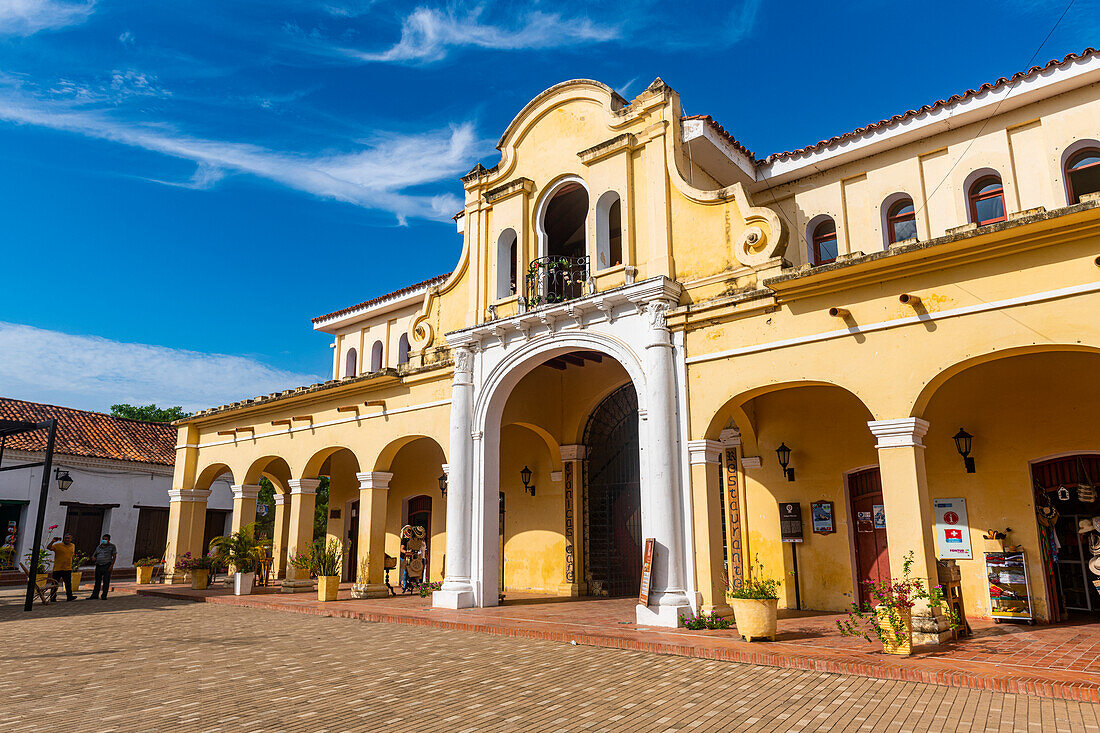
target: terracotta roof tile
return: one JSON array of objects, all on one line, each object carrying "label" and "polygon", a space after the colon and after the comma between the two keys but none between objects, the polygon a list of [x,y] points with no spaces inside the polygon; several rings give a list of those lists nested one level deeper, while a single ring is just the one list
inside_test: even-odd
[{"label": "terracotta roof tile", "polygon": [[419,289],[442,283],[451,273],[446,273],[425,280],[363,302],[337,311],[313,318],[312,323],[317,323],[375,305],[389,299],[402,296]]},{"label": "terracotta roof tile", "polygon": [[[174,466],[177,429],[170,424],[146,422],[114,417],[106,414],[0,397],[0,419],[40,422],[52,418],[58,419],[55,453],[61,455],[78,456]],[[7,437],[4,447],[26,451],[45,451],[47,431],[40,430]]]},{"label": "terracotta roof tile", "polygon": [[957,103],[1016,82],[1027,77],[1097,54],[1097,49],[1089,47],[1080,53],[1069,53],[1062,60],[1054,59],[1041,66],[1034,66],[1025,71],[1018,72],[1008,78],[1002,77],[991,83],[986,83],[975,89],[969,89],[964,92],[905,112],[840,135],[832,137],[793,151],[786,151],[769,155],[765,162],[797,156],[835,145],[840,142],[860,137],[868,133]]},{"label": "terracotta roof tile", "polygon": [[[1069,53],[1062,60],[1054,59],[1041,66],[1034,66],[1026,71],[1019,72],[1008,78],[1002,77],[991,83],[986,83],[977,88],[907,111],[843,134],[831,137],[799,149],[772,154],[760,162],[769,163],[775,160],[791,158],[832,146],[844,141],[860,137],[877,130],[957,103],[1016,82],[1027,77],[1097,54],[1099,50],[1089,47],[1078,53]],[[703,120],[729,141],[733,146],[757,163],[755,155],[731,135],[709,115],[684,116],[684,120]]]}]

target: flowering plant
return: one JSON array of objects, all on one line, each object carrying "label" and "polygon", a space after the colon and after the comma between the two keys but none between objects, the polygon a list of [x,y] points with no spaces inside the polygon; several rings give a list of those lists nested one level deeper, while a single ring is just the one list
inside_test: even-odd
[{"label": "flowering plant", "polygon": [[685,628],[692,630],[704,630],[708,629],[723,630],[732,628],[733,624],[730,619],[719,616],[712,612],[704,612],[697,615],[691,614],[680,617],[680,625]]},{"label": "flowering plant", "polygon": [[176,559],[175,568],[178,571],[208,570],[214,567],[215,559],[214,557],[202,555],[194,557],[188,552]]},{"label": "flowering plant", "polygon": [[[134,567],[151,567],[157,565],[162,561],[158,558],[152,557],[147,557],[134,561]],[[189,557],[190,553],[186,553],[185,557]],[[179,568],[179,562],[177,562],[177,568]]]},{"label": "flowering plant", "polygon": [[727,592],[729,598],[738,599],[771,600],[778,599],[779,580],[766,576],[765,569],[757,554],[750,566],[750,571],[747,578],[742,582],[740,586]]},{"label": "flowering plant", "polygon": [[[910,550],[903,559],[903,578],[883,581],[866,581],[867,596],[872,600],[862,608],[856,603],[847,611],[848,619],[835,621],[840,632],[843,636],[861,636],[871,642],[875,637],[886,647],[902,646],[908,642],[911,634],[911,612],[917,600],[924,600],[931,609],[940,608],[944,603],[943,587],[939,585],[929,588],[923,579],[911,577],[912,567],[915,561],[914,552]],[[948,616],[952,629],[959,627],[954,612]]]},{"label": "flowering plant", "polygon": [[435,591],[441,590],[442,582],[437,581],[435,582],[425,582],[420,584],[418,588],[419,596],[423,598],[431,595]]}]

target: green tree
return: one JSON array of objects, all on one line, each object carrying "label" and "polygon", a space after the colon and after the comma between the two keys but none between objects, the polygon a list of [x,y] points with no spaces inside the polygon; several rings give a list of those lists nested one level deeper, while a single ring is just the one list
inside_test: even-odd
[{"label": "green tree", "polygon": [[166,423],[190,417],[191,413],[185,412],[182,407],[176,406],[165,408],[160,408],[155,404],[137,406],[123,403],[112,405],[110,409],[110,414],[115,417],[125,418],[150,422],[157,422]]},{"label": "green tree", "polygon": [[[258,483],[260,488],[257,499],[256,536],[270,540],[274,539],[274,522],[275,514],[274,509],[275,505],[274,498],[276,492],[272,483],[265,477],[261,477]],[[267,506],[267,513],[263,516],[259,516],[259,508],[262,504]]]},{"label": "green tree", "polygon": [[316,494],[316,504],[314,520],[314,529],[313,533],[314,539],[322,539],[327,535],[329,488],[329,477],[325,476],[320,476],[320,484],[317,489]]}]

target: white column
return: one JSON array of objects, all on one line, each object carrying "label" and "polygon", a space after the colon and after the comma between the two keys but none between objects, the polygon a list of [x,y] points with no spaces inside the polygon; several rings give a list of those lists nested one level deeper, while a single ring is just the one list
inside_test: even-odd
[{"label": "white column", "polygon": [[666,301],[655,300],[644,304],[643,309],[650,325],[646,346],[646,393],[647,425],[642,434],[647,442],[644,454],[647,459],[648,474],[644,486],[648,486],[648,528],[643,521],[643,536],[656,539],[648,606],[637,605],[637,622],[641,624],[676,627],[680,616],[691,610],[685,587],[682,491],[677,426],[673,349],[665,317],[669,305]]},{"label": "white column", "polygon": [[475,598],[471,578],[472,519],[473,501],[472,459],[473,455],[472,434],[473,385],[472,372],[473,354],[469,346],[461,345],[454,348],[455,360],[452,390],[450,425],[450,459],[448,467],[446,566],[446,576],[441,590],[433,593],[433,606],[456,609],[474,606]]}]

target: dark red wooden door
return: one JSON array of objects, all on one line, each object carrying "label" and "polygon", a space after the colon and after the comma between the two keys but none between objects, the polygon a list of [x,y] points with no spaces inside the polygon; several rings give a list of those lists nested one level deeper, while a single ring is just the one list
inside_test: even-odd
[{"label": "dark red wooden door", "polygon": [[359,500],[351,501],[349,509],[350,513],[348,535],[349,547],[348,560],[345,564],[344,573],[344,580],[348,582],[356,582],[358,578],[359,559],[358,554],[359,514]]},{"label": "dark red wooden door", "polygon": [[857,566],[857,577],[859,602],[863,605],[870,602],[866,587],[866,582],[887,582],[890,577],[889,560],[884,509],[879,469],[877,467],[849,474],[848,485],[851,508],[851,520],[854,524],[855,551]]}]

